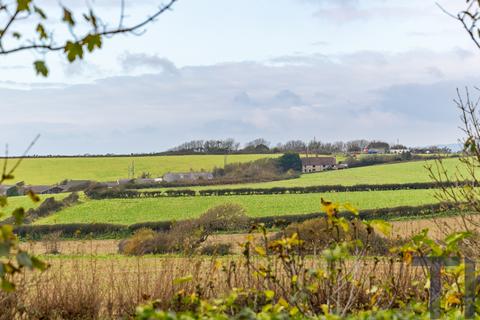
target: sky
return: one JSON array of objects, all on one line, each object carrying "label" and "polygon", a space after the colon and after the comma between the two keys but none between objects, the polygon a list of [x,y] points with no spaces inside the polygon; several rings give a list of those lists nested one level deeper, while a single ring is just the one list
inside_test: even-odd
[{"label": "sky", "polygon": [[[87,55],[83,61],[69,64],[60,53],[25,52],[0,58],[0,145],[9,144],[11,154],[19,154],[38,133],[42,136],[31,152],[37,154],[90,154],[159,152],[188,140],[233,138],[244,143],[261,136],[274,144],[292,139],[332,141],[358,139],[381,140],[415,146],[455,143],[461,137],[459,115],[453,102],[457,88],[472,87],[479,84],[480,49],[476,48],[458,23],[440,10],[435,1],[421,0],[180,0],[172,10],[164,14],[139,35],[123,35],[105,40],[102,50]],[[125,24],[141,20],[161,4],[153,1],[127,0]],[[119,1],[97,0],[93,4],[105,21],[115,25],[119,19]],[[51,71],[47,79],[36,76],[31,63],[38,58],[45,58]],[[439,4],[451,12],[457,12],[463,3],[456,0],[438,0]],[[72,0],[61,2],[81,12],[85,7]],[[60,16],[56,3],[44,1],[52,14]],[[57,36],[69,36],[59,25],[51,25]],[[21,31],[29,26],[19,25]]]}]

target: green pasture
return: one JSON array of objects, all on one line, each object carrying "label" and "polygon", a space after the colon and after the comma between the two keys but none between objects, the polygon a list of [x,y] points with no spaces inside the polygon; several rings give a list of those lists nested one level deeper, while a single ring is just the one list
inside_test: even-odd
[{"label": "green pasture", "polygon": [[[30,197],[26,196],[11,197],[7,198],[7,206],[3,208],[0,208],[0,212],[2,212],[6,215],[10,215],[15,208],[22,207],[26,210],[31,208],[35,208],[40,205],[42,201],[49,197],[53,197],[58,200],[62,199],[68,195],[68,193],[62,193],[64,194],[48,195],[40,195],[41,202],[33,202]],[[0,220],[5,217],[5,216],[0,216]]]},{"label": "green pasture", "polygon": [[[240,188],[261,188],[284,187],[301,187],[325,185],[345,185],[370,184],[399,184],[421,182],[431,182],[432,180],[425,166],[430,165],[436,166],[434,160],[416,161],[377,165],[339,170],[327,171],[315,173],[302,174],[299,178],[261,183],[235,184],[229,185],[219,185],[199,187],[188,187],[188,189],[199,190],[229,188],[233,189]],[[445,168],[453,177],[456,172],[465,172],[458,158],[450,158],[443,160]],[[144,191],[151,191],[156,189],[144,189]]]},{"label": "green pasture", "polygon": [[[84,157],[70,158],[25,158],[14,174],[15,178],[14,181],[24,181],[28,184],[52,184],[57,183],[65,179],[83,179],[101,181],[114,181],[118,179],[127,178],[129,166],[134,162],[136,175],[138,176],[143,172],[148,172],[154,177],[158,177],[168,172],[183,172],[192,170],[197,171],[202,169],[207,170],[212,170],[215,166],[219,167],[223,167],[225,160],[225,155],[187,155],[183,156],[148,156],[142,157],[138,156],[126,157],[94,157],[88,158]],[[248,154],[246,155],[228,155],[226,159],[227,163],[251,161],[267,157],[277,157],[281,155],[277,154]],[[14,159],[10,160],[13,166]]]},{"label": "green pasture", "polygon": [[438,202],[433,196],[434,190],[398,190],[392,191],[355,192],[316,194],[255,195],[247,196],[178,197],[156,198],[128,199],[85,200],[80,204],[34,222],[38,224],[74,223],[103,223],[130,224],[149,221],[180,220],[198,216],[209,208],[224,203],[237,203],[243,205],[250,216],[265,216],[308,213],[321,211],[320,202],[321,197],[342,203],[348,202],[360,209],[367,209],[403,206],[415,206]]}]

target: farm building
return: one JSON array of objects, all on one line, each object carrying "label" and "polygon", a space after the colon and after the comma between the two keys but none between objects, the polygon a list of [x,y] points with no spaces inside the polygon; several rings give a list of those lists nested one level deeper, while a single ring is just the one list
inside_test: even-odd
[{"label": "farm building", "polygon": [[18,196],[19,194],[19,190],[17,186],[16,185],[12,186],[4,185],[0,185],[0,196],[8,196],[6,197],[13,196]]},{"label": "farm building", "polygon": [[60,186],[55,186],[57,185],[52,186],[46,185],[34,185],[30,186],[25,186],[21,187],[21,191],[20,194],[25,195],[30,191],[31,191],[36,194],[55,194],[59,193],[64,192],[64,189]]},{"label": "farm building", "polygon": [[187,173],[168,173],[163,176],[163,181],[167,182],[186,181],[192,181],[201,179],[206,180],[212,180],[213,178],[213,174],[209,172],[189,172]]},{"label": "farm building", "polygon": [[304,173],[313,172],[317,172],[329,169],[334,169],[336,166],[336,159],[333,157],[309,157],[307,158],[303,158],[301,159],[302,163],[302,172]]}]

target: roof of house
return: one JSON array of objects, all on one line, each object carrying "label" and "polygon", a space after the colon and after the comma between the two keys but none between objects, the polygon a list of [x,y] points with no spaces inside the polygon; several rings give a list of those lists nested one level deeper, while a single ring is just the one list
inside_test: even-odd
[{"label": "roof of house", "polygon": [[336,159],[333,157],[310,157],[306,158],[302,158],[302,165],[306,166],[313,165],[320,165],[324,166],[331,165],[335,165],[336,163]]},{"label": "roof of house", "polygon": [[30,190],[35,193],[37,194],[41,194],[57,186],[43,185],[33,185],[31,186],[26,186],[24,187],[25,191]]}]

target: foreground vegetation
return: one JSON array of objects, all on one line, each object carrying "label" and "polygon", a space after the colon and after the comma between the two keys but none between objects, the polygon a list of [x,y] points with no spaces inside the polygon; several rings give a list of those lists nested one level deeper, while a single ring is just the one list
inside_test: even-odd
[{"label": "foreground vegetation", "polygon": [[[254,217],[319,212],[321,194],[285,194],[281,195],[224,196],[200,197],[181,197],[159,198],[89,200],[87,200],[80,204],[66,209],[45,218],[37,220],[35,224],[80,223],[101,223],[131,224],[142,222],[172,220],[182,220],[197,217],[209,208],[224,203],[238,203],[245,207],[248,215]],[[392,191],[330,193],[326,195],[329,199],[340,202],[348,202],[362,209],[384,208],[400,206],[414,206],[439,202],[435,199],[433,190],[398,190]]]}]

